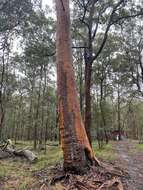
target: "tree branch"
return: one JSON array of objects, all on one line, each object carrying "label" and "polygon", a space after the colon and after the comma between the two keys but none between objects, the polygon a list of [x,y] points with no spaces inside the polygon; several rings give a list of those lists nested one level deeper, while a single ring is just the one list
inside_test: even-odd
[{"label": "tree branch", "polygon": [[94,55],[92,60],[94,61],[99,55],[104,47],[105,44],[108,37],[108,33],[110,29],[111,26],[119,21],[119,20],[124,19],[133,18],[138,16],[143,15],[143,9],[138,13],[134,15],[130,15],[118,18],[116,21],[113,21],[114,15],[115,13],[122,3],[124,3],[124,0],[120,0],[115,6],[113,9],[111,14],[110,17],[107,27],[104,34],[103,40],[95,56]]},{"label": "tree branch", "polygon": [[138,16],[143,16],[143,9],[138,13],[133,15],[129,15],[117,18],[113,23],[114,24],[120,21],[121,20],[125,19],[134,18]]}]

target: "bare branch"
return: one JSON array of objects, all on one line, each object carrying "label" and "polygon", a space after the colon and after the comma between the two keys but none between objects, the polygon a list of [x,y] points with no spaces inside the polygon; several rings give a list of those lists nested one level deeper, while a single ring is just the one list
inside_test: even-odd
[{"label": "bare branch", "polygon": [[88,47],[85,46],[72,46],[73,49],[84,49]]},{"label": "bare branch", "polygon": [[103,10],[99,11],[99,13],[97,19],[96,26],[93,33],[92,38],[92,42],[94,40],[97,32],[100,19],[100,16],[105,12],[108,7],[107,5]]},{"label": "bare branch", "polygon": [[116,11],[120,6],[123,2],[124,4],[124,0],[120,0],[114,7],[110,16],[110,18],[107,25],[104,35],[102,42],[95,56],[93,56],[92,60],[94,61],[99,55],[104,47],[105,44],[108,37],[108,33],[110,29],[110,28],[113,24],[113,21],[114,15]]},{"label": "bare branch", "polygon": [[134,18],[139,16],[143,16],[143,9],[138,13],[133,15],[129,15],[117,18],[113,23],[113,24],[117,23],[121,20],[125,19]]}]

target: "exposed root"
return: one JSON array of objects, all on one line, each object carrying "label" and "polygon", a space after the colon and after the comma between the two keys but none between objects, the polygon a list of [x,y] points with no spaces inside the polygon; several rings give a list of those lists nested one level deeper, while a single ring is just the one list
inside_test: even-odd
[{"label": "exposed root", "polygon": [[121,171],[121,168],[119,168],[117,169],[110,164],[105,163],[101,162],[103,163],[100,163],[100,166],[104,169],[106,174],[109,174],[113,176],[124,177],[128,175],[126,174],[125,173],[122,169]]},{"label": "exposed root", "polygon": [[[94,167],[94,166],[90,168],[86,174],[82,175],[77,175],[70,173],[66,173],[66,172],[62,170],[62,166],[57,168],[53,168],[48,175],[49,177],[49,175],[52,177],[47,180],[47,183],[51,185],[52,185],[52,190],[55,190],[60,184],[60,189],[73,190],[110,190],[124,190],[123,185],[121,181],[122,177],[124,178],[125,177],[124,172],[118,169],[118,171],[111,166],[106,164],[102,164],[102,167]],[[43,186],[41,190],[44,190],[44,184]]]}]

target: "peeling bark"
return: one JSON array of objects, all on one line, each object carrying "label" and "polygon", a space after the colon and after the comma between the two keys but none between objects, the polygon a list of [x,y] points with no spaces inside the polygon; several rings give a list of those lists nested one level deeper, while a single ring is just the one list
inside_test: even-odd
[{"label": "peeling bark", "polygon": [[81,116],[75,80],[74,72],[72,64],[71,42],[70,33],[70,25],[69,4],[69,0],[56,0],[57,20],[57,83],[58,91],[57,89],[58,99],[59,123],[61,139],[61,143],[64,155],[64,169],[67,171],[82,172],[88,165],[95,164],[99,164],[99,162],[94,155],[93,151],[90,145]]}]

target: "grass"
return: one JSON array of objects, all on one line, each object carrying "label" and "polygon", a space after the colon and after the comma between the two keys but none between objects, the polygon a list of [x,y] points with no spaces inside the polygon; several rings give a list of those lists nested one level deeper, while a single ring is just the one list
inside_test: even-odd
[{"label": "grass", "polygon": [[93,148],[96,156],[100,159],[111,161],[114,161],[117,157],[113,149],[113,144],[111,141],[109,144],[105,144],[103,148],[101,149],[98,148],[98,146],[97,142],[94,142],[93,144]]},{"label": "grass", "polygon": [[43,151],[34,151],[32,148],[32,144],[29,142],[24,142],[20,141],[16,144],[16,148],[18,149],[22,149],[24,148],[32,150],[38,157],[38,161],[36,163],[32,164],[28,163],[26,160],[17,158],[14,158],[3,160],[0,161],[0,177],[4,178],[5,177],[11,178],[5,184],[4,190],[18,189],[21,190],[26,190],[28,189],[28,185],[32,184],[36,179],[34,179],[33,174],[34,171],[40,170],[47,167],[55,165],[55,164],[60,162],[62,159],[62,152],[58,146],[57,147],[53,146],[47,146],[47,150],[46,153]]},{"label": "grass", "polygon": [[138,140],[133,140],[129,139],[129,142],[133,143],[132,144],[132,148],[129,149],[128,152],[130,156],[135,155],[140,152],[143,152],[143,144],[140,144]]},{"label": "grass", "polygon": [[[39,151],[34,151],[32,148],[32,144],[29,142],[18,141],[16,145],[17,148],[20,149],[26,148],[31,150],[38,156],[38,160],[36,163],[32,164],[29,163],[25,160],[24,160],[17,158],[13,158],[5,160],[1,160],[0,163],[0,177],[10,177],[10,179],[5,184],[4,190],[10,190],[15,188],[11,188],[13,187],[17,187],[15,189],[24,190],[28,189],[28,184],[33,184],[36,179],[33,176],[33,172],[40,170],[44,168],[47,168],[56,164],[62,161],[62,152],[59,146],[47,146],[47,150],[46,153],[43,151],[37,152]],[[112,143],[105,145],[103,149],[99,150],[96,142],[94,142],[93,145],[93,150],[94,148],[96,154],[99,159],[101,158],[105,160],[109,160],[111,161],[116,159],[116,156],[112,148]],[[59,189],[61,188],[56,188]]]},{"label": "grass", "polygon": [[141,144],[137,143],[136,145],[136,149],[139,151],[143,151],[143,144]]},{"label": "grass", "polygon": [[[38,157],[38,161],[35,163],[31,165],[30,166],[31,170],[33,171],[38,170],[42,168],[48,167],[57,164],[55,163],[59,163],[62,159],[62,152],[59,146],[47,146],[46,149],[46,154],[45,151],[37,151],[33,150],[33,146],[30,142],[26,142],[20,141],[16,144],[17,149],[28,149],[34,152]],[[51,142],[47,142],[48,144],[52,144]]]}]

